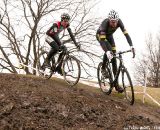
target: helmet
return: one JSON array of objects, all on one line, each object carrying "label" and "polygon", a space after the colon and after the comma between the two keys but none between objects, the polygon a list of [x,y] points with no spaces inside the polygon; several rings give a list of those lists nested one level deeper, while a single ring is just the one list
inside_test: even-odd
[{"label": "helmet", "polygon": [[119,20],[119,16],[117,12],[115,10],[111,10],[108,15],[108,19],[111,20],[117,20],[118,21]]},{"label": "helmet", "polygon": [[65,19],[70,20],[70,17],[68,13],[63,13],[61,16],[61,21]]}]

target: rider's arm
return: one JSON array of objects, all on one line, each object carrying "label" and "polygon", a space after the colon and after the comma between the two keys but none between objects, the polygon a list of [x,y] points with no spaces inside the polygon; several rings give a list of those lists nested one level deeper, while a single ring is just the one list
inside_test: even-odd
[{"label": "rider's arm", "polygon": [[106,37],[106,30],[108,27],[107,26],[107,22],[108,22],[106,18],[101,24],[98,30],[98,36],[99,42],[101,40],[102,41],[106,41],[107,40]]},{"label": "rider's arm", "polygon": [[49,30],[48,30],[46,34],[52,37],[58,45],[61,45],[61,41],[60,41],[57,31],[58,33],[58,27],[56,23],[55,22]]},{"label": "rider's arm", "polygon": [[70,36],[75,45],[78,46],[78,45],[72,32],[70,27],[67,28],[67,29]]},{"label": "rider's arm", "polygon": [[58,27],[56,23],[54,23],[49,29],[46,33],[47,35],[52,36],[56,33],[58,32]]},{"label": "rider's arm", "polygon": [[126,38],[128,43],[129,43],[130,46],[133,46],[131,38],[128,33],[124,26],[124,25],[121,20],[121,18],[118,22],[119,26],[121,29]]},{"label": "rider's arm", "polygon": [[113,50],[112,49],[112,47],[108,40],[107,41],[106,34],[106,30],[108,27],[108,23],[107,19],[105,19],[100,26],[98,30],[97,35],[98,40],[101,44],[102,47],[105,52]]}]

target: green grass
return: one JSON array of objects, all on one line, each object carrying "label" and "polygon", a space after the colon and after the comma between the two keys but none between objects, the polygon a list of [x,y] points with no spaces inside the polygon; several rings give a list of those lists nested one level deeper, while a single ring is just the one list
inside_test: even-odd
[{"label": "green grass", "polygon": [[[146,92],[151,96],[157,101],[160,103],[160,88],[153,88],[147,87]],[[148,96],[145,96],[145,104],[147,104],[153,106],[159,106],[151,100]],[[143,102],[143,94],[135,94],[135,99],[139,102]],[[137,92],[143,92],[144,88],[145,87],[134,87],[134,91]]]},{"label": "green grass", "polygon": [[[147,87],[146,92],[151,96],[157,101],[160,103],[160,88],[153,88]],[[93,87],[89,86],[79,83],[78,83],[77,87],[80,88],[89,90],[89,91],[98,93],[102,91],[98,88]],[[143,103],[143,95],[142,93],[140,94],[135,93],[135,102],[140,103],[140,104]],[[147,95],[145,98],[145,103],[146,105],[155,106],[157,107],[158,105],[151,100]],[[114,89],[111,95],[119,98],[123,98],[123,94],[120,94],[116,92],[115,93]],[[134,87],[134,91],[137,92],[143,92],[144,88],[142,87]]]},{"label": "green grass", "polygon": [[[160,103],[160,88],[153,88],[147,87],[147,88],[146,92],[150,95],[157,101]],[[96,93],[102,93],[100,89],[101,88],[98,88],[90,86],[80,83],[79,83],[75,86],[73,87],[80,89],[84,89],[91,92]],[[143,103],[143,94],[139,94],[135,93],[135,102],[142,103]],[[146,105],[155,106],[159,106],[151,100],[147,95],[145,98],[145,103]],[[116,92],[115,93],[114,89],[111,95],[119,98],[123,98],[123,94],[120,94]],[[136,87],[138,86],[134,87],[134,91],[137,92],[143,92],[144,88],[142,87]],[[64,84],[65,86],[66,84],[66,83],[63,79],[55,78],[54,76],[53,80],[55,80]]]}]

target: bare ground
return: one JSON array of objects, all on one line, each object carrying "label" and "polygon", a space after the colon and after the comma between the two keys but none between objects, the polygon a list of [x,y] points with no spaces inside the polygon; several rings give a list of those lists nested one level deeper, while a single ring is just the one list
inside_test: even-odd
[{"label": "bare ground", "polygon": [[[142,128],[146,130],[150,128],[150,130],[158,129],[160,130],[160,109],[155,107],[147,106],[139,103],[135,103],[132,107],[122,99],[117,98],[111,94],[110,96],[105,95],[94,88],[90,88],[86,86],[86,88],[79,85],[75,88],[72,88],[66,85],[64,81],[55,79],[49,80],[45,80],[41,78],[32,76],[27,76],[12,74],[5,74],[1,73],[0,76],[0,130],[80,130],[117,130],[142,129]],[[95,89],[95,91],[92,90]]]}]

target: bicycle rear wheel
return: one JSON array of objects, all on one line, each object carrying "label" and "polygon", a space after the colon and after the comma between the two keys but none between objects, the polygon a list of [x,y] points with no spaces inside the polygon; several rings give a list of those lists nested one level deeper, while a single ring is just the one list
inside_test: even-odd
[{"label": "bicycle rear wheel", "polygon": [[129,72],[128,73],[127,69],[123,69],[122,72],[122,82],[124,91],[125,97],[130,104],[131,105],[135,104],[134,103],[134,91],[132,81],[130,77]]},{"label": "bicycle rear wheel", "polygon": [[113,80],[112,77],[110,69],[109,70],[107,66],[106,68],[106,72],[108,73],[109,77],[108,78],[104,77],[102,73],[101,74],[102,70],[102,62],[100,62],[98,66],[97,71],[98,82],[102,92],[108,95],[112,92],[112,85],[111,84]]},{"label": "bicycle rear wheel", "polygon": [[73,56],[68,56],[68,58],[67,56],[63,62],[62,69],[63,76],[65,81],[71,86],[73,86],[77,84],[80,78],[81,71],[80,67],[79,60]]},{"label": "bicycle rear wheel", "polygon": [[[39,76],[43,77],[43,78],[47,79],[51,78],[51,77],[53,73],[53,71],[51,70],[52,69],[45,66],[45,61],[48,53],[49,52],[45,51],[43,52],[39,55],[39,57],[37,63],[37,68]],[[54,59],[51,59],[50,64],[51,67],[53,62],[52,60]]]}]

